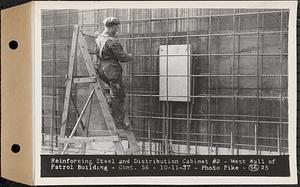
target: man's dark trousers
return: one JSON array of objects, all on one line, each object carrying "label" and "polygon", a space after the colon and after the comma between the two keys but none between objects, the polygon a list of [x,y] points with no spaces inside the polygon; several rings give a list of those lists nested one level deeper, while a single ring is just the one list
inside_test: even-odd
[{"label": "man's dark trousers", "polygon": [[114,120],[117,127],[123,127],[124,125],[124,120],[125,116],[124,105],[125,94],[123,82],[122,77],[122,67],[118,64],[107,64],[105,65],[101,65],[101,68],[99,68],[98,73],[100,79],[110,86],[112,94],[111,102],[112,112],[112,116]]}]

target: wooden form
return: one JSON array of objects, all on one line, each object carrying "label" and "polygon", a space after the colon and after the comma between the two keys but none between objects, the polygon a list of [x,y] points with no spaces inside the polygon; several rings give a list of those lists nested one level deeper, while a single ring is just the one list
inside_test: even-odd
[{"label": "wooden form", "polygon": [[[88,51],[88,47],[87,43],[79,26],[75,24],[73,34],[69,63],[69,72],[68,70],[66,89],[64,102],[64,106],[62,118],[62,122],[59,140],[59,153],[62,154],[66,153],[67,149],[69,148],[69,144],[79,142],[83,143],[82,144],[81,154],[85,154],[86,150],[86,143],[97,142],[113,142],[115,149],[116,154],[139,154],[139,147],[136,140],[134,133],[130,129],[126,130],[117,130],[114,121],[110,112],[110,108],[104,96],[101,84],[101,80],[97,76],[92,60],[91,56]],[[92,105],[91,103],[93,95],[96,95],[97,99],[99,103],[100,109],[104,117],[104,120],[108,128],[104,133],[93,133],[93,137],[89,136],[89,124],[90,112]],[[86,83],[90,84],[90,88],[91,92],[80,114],[74,103],[74,98],[72,98],[71,93],[72,84],[84,84]],[[76,52],[77,47],[79,48],[84,60],[87,69],[90,77],[74,77],[73,75]],[[75,110],[78,116],[79,116],[73,128],[71,133],[66,138],[66,129],[68,116],[68,112],[70,107],[70,98],[75,106]],[[121,136],[125,136],[128,140],[129,144],[129,150],[124,150],[121,140]],[[79,125],[80,124],[83,131],[82,137],[76,137],[74,136]],[[81,119],[86,112],[88,116],[88,120],[85,122]],[[88,110],[86,109],[91,108]]]}]

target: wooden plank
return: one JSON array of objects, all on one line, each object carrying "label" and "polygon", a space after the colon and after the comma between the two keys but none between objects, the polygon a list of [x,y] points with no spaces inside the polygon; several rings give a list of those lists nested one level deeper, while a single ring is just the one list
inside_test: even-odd
[{"label": "wooden plank", "polygon": [[[62,117],[61,128],[60,133],[60,137],[65,137],[65,133],[67,124],[68,113],[69,107],[72,83],[73,72],[74,68],[74,63],[76,54],[77,42],[79,30],[78,25],[75,25],[74,27],[72,40],[71,51],[70,50],[69,66],[68,73],[67,82],[65,94],[64,105]],[[63,147],[63,145],[60,145],[60,151]]]},{"label": "wooden plank", "polygon": [[[128,140],[129,145],[130,149],[134,147],[139,147],[138,142],[137,144],[136,138],[132,130],[118,129],[117,131],[119,135],[127,138]],[[140,152],[136,151],[135,154],[136,152],[136,154]],[[129,150],[124,151],[126,152]]]},{"label": "wooden plank", "polygon": [[117,133],[121,136],[127,137],[129,135],[127,134],[133,133],[132,130],[118,129],[117,128]]},{"label": "wooden plank", "polygon": [[[117,130],[113,119],[109,111],[109,107],[107,103],[101,88],[100,83],[99,84],[100,79],[98,78],[90,55],[88,52],[88,46],[86,41],[81,32],[79,32],[78,37],[78,43],[88,71],[90,76],[92,76],[97,77],[97,82],[93,84],[95,91],[97,97],[99,101],[101,111],[102,111],[104,118],[109,130],[111,131],[111,135],[115,136],[116,134],[117,136]],[[114,143],[117,154],[124,154],[124,149],[121,143],[121,139],[119,137],[118,141],[114,141],[113,143]]]},{"label": "wooden plank", "polygon": [[129,155],[134,154],[140,151],[140,150],[139,146],[135,146],[137,147],[133,147],[127,150],[126,150],[124,154]]},{"label": "wooden plank", "polygon": [[117,129],[117,133],[121,136],[127,136],[127,131],[129,130],[121,129]]},{"label": "wooden plank", "polygon": [[130,130],[127,134],[127,137],[129,144],[130,147],[134,147],[138,146],[134,133]]},{"label": "wooden plank", "polygon": [[80,78],[73,78],[73,83],[77,84],[84,83],[95,83],[96,81],[96,77],[84,77]]},{"label": "wooden plank", "polygon": [[108,130],[89,130],[89,135],[92,136],[107,136],[111,135],[111,132]]},{"label": "wooden plank", "polygon": [[116,141],[118,140],[118,136],[98,136],[94,137],[80,137],[64,138],[60,138],[58,139],[60,143],[70,144],[71,143],[81,143],[85,142],[83,143],[100,142],[111,142]]}]

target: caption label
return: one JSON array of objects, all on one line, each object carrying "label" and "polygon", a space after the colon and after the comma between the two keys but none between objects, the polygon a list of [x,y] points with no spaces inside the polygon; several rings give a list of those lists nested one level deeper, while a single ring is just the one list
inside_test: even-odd
[{"label": "caption label", "polygon": [[41,155],[41,177],[77,177],[114,176],[289,176],[289,160],[288,156],[203,156],[205,155],[197,156],[138,156],[130,155],[126,156],[86,155]]}]

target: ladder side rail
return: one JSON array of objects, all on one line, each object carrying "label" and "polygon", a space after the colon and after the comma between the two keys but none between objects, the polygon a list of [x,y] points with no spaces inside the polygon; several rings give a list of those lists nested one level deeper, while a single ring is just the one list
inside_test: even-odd
[{"label": "ladder side rail", "polygon": [[125,154],[133,154],[137,155],[140,154],[140,148],[138,144],[135,136],[132,130],[130,129],[131,130],[126,130],[120,129],[119,131],[118,129],[118,134],[119,132],[120,136],[125,136],[127,138],[129,145],[129,149],[125,151]]},{"label": "ladder side rail", "polygon": [[[67,83],[65,93],[64,105],[61,124],[60,136],[61,138],[65,137],[65,133],[67,124],[68,112],[69,108],[71,91],[73,74],[74,68],[74,64],[77,46],[77,41],[78,37],[79,29],[78,25],[75,25],[73,31],[72,42],[69,60],[69,66],[68,70]],[[63,145],[64,144],[60,144],[61,149]]]}]

